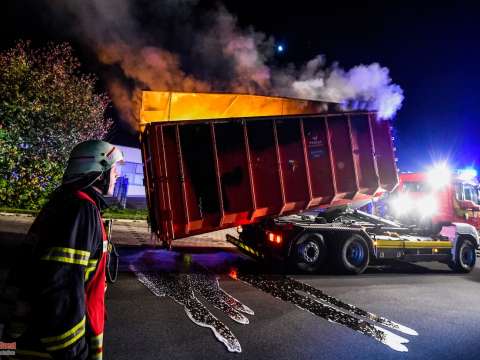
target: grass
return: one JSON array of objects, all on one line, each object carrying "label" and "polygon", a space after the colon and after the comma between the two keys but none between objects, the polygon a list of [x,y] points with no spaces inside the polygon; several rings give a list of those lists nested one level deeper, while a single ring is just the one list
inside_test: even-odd
[{"label": "grass", "polygon": [[107,209],[103,214],[103,218],[121,219],[140,220],[147,220],[148,214],[148,210],[144,209],[125,209],[113,208],[114,207]]},{"label": "grass", "polygon": [[0,207],[0,212],[6,213],[10,213],[25,214],[34,215],[34,216],[38,214],[39,210],[35,210],[23,209],[14,208]]},{"label": "grass", "polygon": [[[148,210],[144,209],[121,209],[112,207],[106,210],[103,214],[103,218],[118,219],[143,220],[147,220],[148,214]],[[0,212],[9,213],[23,214],[27,214],[35,216],[38,214],[39,210],[22,209],[12,208],[0,207]]]}]

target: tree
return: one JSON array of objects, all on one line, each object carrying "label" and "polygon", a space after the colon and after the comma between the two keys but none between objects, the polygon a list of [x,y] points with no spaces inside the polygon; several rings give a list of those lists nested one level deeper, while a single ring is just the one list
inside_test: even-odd
[{"label": "tree", "polygon": [[43,204],[52,190],[60,184],[68,156],[74,145],[87,139],[103,139],[112,125],[112,121],[103,116],[110,99],[104,94],[98,94],[95,90],[96,79],[93,75],[80,73],[80,62],[73,54],[71,46],[67,44],[50,44],[40,49],[33,48],[29,42],[20,41],[12,48],[0,53],[0,206],[37,209]]}]

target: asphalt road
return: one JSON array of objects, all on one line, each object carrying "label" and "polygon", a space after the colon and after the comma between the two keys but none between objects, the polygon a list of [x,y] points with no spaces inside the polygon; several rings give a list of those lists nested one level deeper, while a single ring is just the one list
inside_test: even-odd
[{"label": "asphalt road", "polygon": [[[466,275],[453,274],[444,264],[429,264],[373,267],[361,276],[312,275],[289,275],[260,268],[257,264],[235,251],[199,249],[185,249],[175,252],[131,248],[122,250],[122,269],[117,283],[110,286],[107,297],[108,317],[105,339],[106,359],[273,359],[480,359],[480,267]],[[246,316],[250,324],[240,324],[213,306],[213,301],[195,286],[194,274],[205,274],[212,279],[219,277],[219,287],[256,313]],[[372,320],[366,321],[409,341],[400,340],[402,351],[393,348],[371,335],[358,332],[359,319],[366,319],[331,304],[339,300],[406,326],[419,335],[392,329]],[[185,306],[192,311],[191,294],[224,325],[229,329],[241,346],[241,353],[230,353],[226,346],[216,338],[210,328],[198,326],[186,315]],[[311,306],[318,303],[303,291],[295,292],[307,302],[299,306],[280,293],[292,291],[284,284],[286,278],[294,284],[307,284],[333,298],[321,302],[326,313]],[[181,302],[190,276],[188,301]],[[389,335],[388,338],[398,345],[398,337]],[[147,277],[147,281],[139,282],[139,274]],[[268,292],[268,285],[281,290]],[[343,322],[346,313],[352,322]]]},{"label": "asphalt road", "polygon": [[[235,248],[221,247],[181,247],[173,251],[131,246],[120,249],[121,261],[118,282],[110,285],[107,292],[108,317],[105,334],[105,360],[143,359],[354,359],[480,359],[480,265],[471,273],[465,275],[455,274],[442,264],[426,264],[371,267],[361,276],[314,275],[285,274],[281,271],[268,269],[241,254]],[[0,218],[0,287],[8,266],[21,256],[18,249],[29,220]]]}]

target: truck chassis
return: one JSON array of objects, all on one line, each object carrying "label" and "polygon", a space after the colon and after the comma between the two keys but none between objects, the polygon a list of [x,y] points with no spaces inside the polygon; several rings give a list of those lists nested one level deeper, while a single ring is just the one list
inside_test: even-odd
[{"label": "truck chassis", "polygon": [[476,260],[476,251],[480,246],[478,233],[474,227],[464,223],[453,223],[443,227],[440,233],[434,234],[429,230],[413,226],[407,227],[395,222],[360,211],[361,210],[345,209],[336,209],[314,215],[293,215],[272,219],[238,228],[239,238],[227,234],[227,240],[249,255],[263,260],[284,261],[298,270],[309,273],[314,273],[325,267],[333,268],[341,273],[354,274],[361,274],[373,260],[400,260],[408,262],[427,261],[436,261],[448,264],[451,269],[458,272],[469,272],[474,268]]}]

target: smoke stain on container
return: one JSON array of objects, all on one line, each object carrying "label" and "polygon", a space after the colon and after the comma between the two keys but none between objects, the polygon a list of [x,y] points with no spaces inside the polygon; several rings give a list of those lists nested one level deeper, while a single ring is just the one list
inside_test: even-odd
[{"label": "smoke stain on container", "polygon": [[131,265],[131,270],[135,273],[140,282],[146,286],[155,296],[168,296],[180,305],[184,306],[184,310],[191,321],[200,326],[210,328],[213,332],[216,338],[225,345],[230,352],[241,352],[241,345],[236,337],[229,328],[214,316],[197,297],[196,293],[200,294],[211,304],[216,308],[222,311],[228,316],[235,321],[242,324],[248,324],[250,320],[241,313],[252,315],[255,314],[251,309],[221,289],[219,285],[218,280],[214,275],[201,273],[182,274],[167,272],[141,272]]},{"label": "smoke stain on container", "polygon": [[[353,330],[370,337],[386,345],[394,350],[407,353],[408,349],[404,344],[410,341],[381,327],[359,318],[363,317],[371,321],[411,335],[417,335],[416,331],[404,326],[351,305],[325,294],[321,291],[310,286],[284,276],[273,276],[261,275],[239,274],[238,279],[251,285],[277,298],[295,305],[300,308],[329,321],[346,326]],[[347,310],[345,312],[339,309]]]}]

